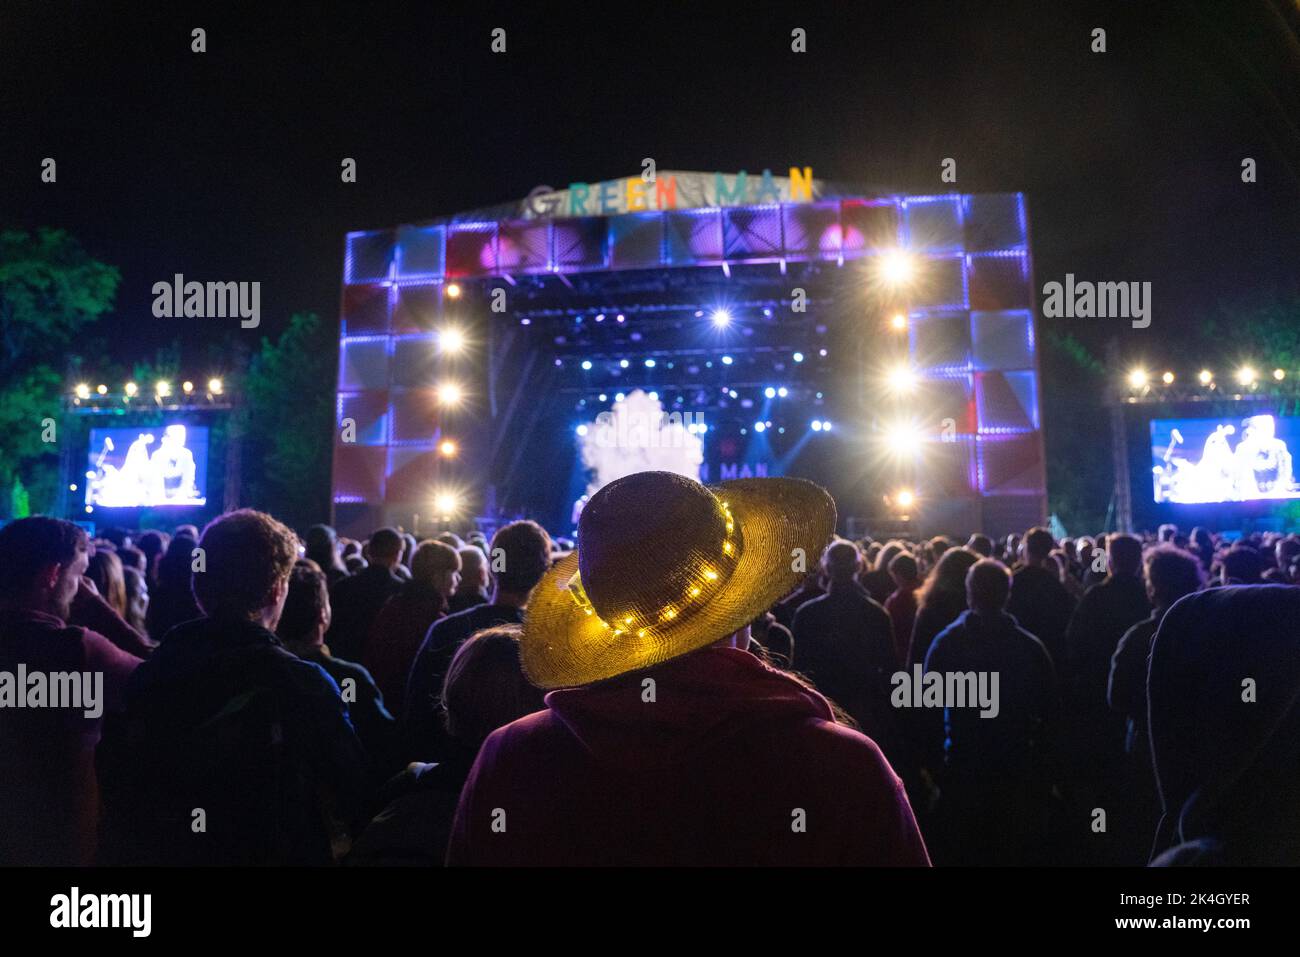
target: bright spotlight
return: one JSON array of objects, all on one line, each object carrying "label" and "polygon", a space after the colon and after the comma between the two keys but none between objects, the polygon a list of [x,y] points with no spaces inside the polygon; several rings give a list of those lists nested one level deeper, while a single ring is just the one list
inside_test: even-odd
[{"label": "bright spotlight", "polygon": [[907,329],[907,316],[903,313],[900,312],[893,315],[890,321],[891,327],[896,330],[901,331]]},{"label": "bright spotlight", "polygon": [[785,387],[780,387],[777,391],[777,395],[782,398],[787,397],[788,393],[788,389]]},{"label": "bright spotlight", "polygon": [[434,500],[434,505],[437,512],[447,518],[454,514],[458,509],[460,504],[459,498],[456,494],[449,492],[442,492],[435,495]]},{"label": "bright spotlight", "polygon": [[460,386],[451,382],[442,383],[438,388],[437,393],[438,400],[441,405],[448,406],[453,406],[459,403],[462,398],[462,392]]},{"label": "bright spotlight", "polygon": [[96,388],[96,392],[100,395],[106,395],[108,390],[107,385],[100,383]]},{"label": "bright spotlight", "polygon": [[621,368],[629,368],[629,361],[626,359],[621,359],[619,364]]},{"label": "bright spotlight", "polygon": [[645,368],[654,368],[656,365],[656,360],[652,358],[647,358],[644,362]]},{"label": "bright spotlight", "polygon": [[730,355],[724,355],[721,360],[724,365],[731,365],[734,360]]},{"label": "bright spotlight", "polygon": [[456,283],[448,283],[445,287],[445,293],[448,298],[455,299],[459,298],[461,294],[461,287]]},{"label": "bright spotlight", "polygon": [[776,397],[776,392],[775,388],[771,387],[767,387],[764,391],[765,397],[770,399]]},{"label": "bright spotlight", "polygon": [[713,311],[710,318],[713,325],[717,328],[721,329],[729,325],[732,320],[732,316],[727,309],[721,308]]},{"label": "bright spotlight", "polygon": [[766,426],[765,422],[761,421],[757,421],[754,425],[755,432],[761,433],[766,430]]},{"label": "bright spotlight", "polygon": [[1175,374],[1171,371],[1165,371],[1161,377],[1164,384],[1169,385],[1175,381]]},{"label": "bright spotlight", "polygon": [[917,380],[914,370],[904,365],[900,365],[889,372],[887,379],[889,387],[896,392],[909,392],[915,387]]},{"label": "bright spotlight", "polygon": [[590,371],[592,368],[592,364],[590,360],[584,360],[581,364],[581,368],[585,371]]},{"label": "bright spotlight", "polygon": [[445,439],[439,444],[438,449],[440,455],[445,458],[452,458],[458,453],[458,447],[456,442],[450,439]]},{"label": "bright spotlight", "polygon": [[915,272],[915,264],[912,256],[902,249],[885,253],[880,259],[880,270],[882,278],[889,284],[895,286],[906,284],[913,279]]},{"label": "bright spotlight", "polygon": [[1135,368],[1129,372],[1127,379],[1129,385],[1133,388],[1141,388],[1147,385],[1149,378],[1148,374],[1145,369]]},{"label": "bright spotlight", "polygon": [[81,383],[75,386],[75,393],[78,398],[83,399],[88,399],[90,394],[90,389],[88,384],[84,383]]},{"label": "bright spotlight", "polygon": [[813,431],[818,432],[822,431],[822,424],[820,420],[813,420],[811,423],[811,427]]},{"label": "bright spotlight", "polygon": [[1257,380],[1257,372],[1251,366],[1243,366],[1237,372],[1236,376],[1238,383],[1244,386],[1250,386]]},{"label": "bright spotlight", "polygon": [[136,383],[132,382],[127,382],[124,387],[125,394],[129,397],[134,397],[138,391],[138,387]]},{"label": "bright spotlight", "polygon": [[885,433],[886,445],[891,452],[899,456],[905,457],[912,456],[920,451],[923,437],[921,430],[913,425],[900,423],[888,428]]},{"label": "bright spotlight", "polygon": [[822,420],[822,431],[826,432],[830,432],[832,429],[832,423],[828,420]]},{"label": "bright spotlight", "polygon": [[1280,368],[1278,368],[1273,371],[1273,376],[1276,381],[1282,381],[1285,377],[1286,374],[1284,370]]},{"label": "bright spotlight", "polygon": [[792,357],[794,362],[800,363],[804,360],[804,356],[802,352],[795,352]]},{"label": "bright spotlight", "polygon": [[464,334],[460,329],[452,327],[442,330],[439,335],[439,344],[441,351],[445,354],[453,355],[462,352],[465,346],[465,339]]},{"label": "bright spotlight", "polygon": [[171,388],[170,383],[165,380],[161,380],[156,383],[156,394],[160,397],[168,397],[171,393]]},{"label": "bright spotlight", "polygon": [[1213,381],[1213,373],[1207,369],[1202,369],[1198,375],[1198,379],[1201,385],[1210,385]]},{"label": "bright spotlight", "polygon": [[895,503],[899,508],[904,509],[910,508],[915,502],[915,495],[910,489],[902,488],[897,491],[894,498]]},{"label": "bright spotlight", "polygon": [[208,390],[212,395],[221,395],[224,387],[222,379],[214,377],[208,380]]}]

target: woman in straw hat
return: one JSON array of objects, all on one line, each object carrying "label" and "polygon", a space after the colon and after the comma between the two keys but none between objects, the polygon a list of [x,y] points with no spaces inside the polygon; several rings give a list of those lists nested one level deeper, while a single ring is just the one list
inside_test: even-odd
[{"label": "woman in straw hat", "polygon": [[515,721],[486,738],[462,793],[448,853],[452,865],[928,865],[929,861],[901,782],[872,740],[836,722],[824,697],[747,652],[750,622],[799,582],[835,531],[835,506],[823,488],[795,479],[740,479],[711,489],[674,473],[642,472],[616,480],[595,493],[579,517],[577,551],[557,563],[531,592],[520,644],[522,664],[532,683],[547,690],[546,709]]}]

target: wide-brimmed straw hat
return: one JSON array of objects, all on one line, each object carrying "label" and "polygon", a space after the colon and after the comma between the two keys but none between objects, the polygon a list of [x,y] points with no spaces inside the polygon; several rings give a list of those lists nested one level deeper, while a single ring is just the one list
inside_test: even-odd
[{"label": "wide-brimmed straw hat", "polygon": [[598,490],[580,512],[577,551],[555,563],[530,594],[520,646],[523,666],[532,684],[545,689],[580,686],[647,668],[714,643],[744,627],[795,587],[816,564],[835,530],[835,505],[827,490],[809,481],[790,478],[742,479],[710,487],[674,473],[651,471],[619,478]]}]

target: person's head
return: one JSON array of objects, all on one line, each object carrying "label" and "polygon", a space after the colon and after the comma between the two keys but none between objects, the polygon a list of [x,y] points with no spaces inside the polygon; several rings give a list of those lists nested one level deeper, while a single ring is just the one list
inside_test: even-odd
[{"label": "person's head", "polygon": [[385,527],[374,532],[369,541],[367,549],[367,557],[370,564],[382,566],[391,569],[397,564],[401,556],[404,543],[400,534],[393,528]]},{"label": "person's head", "polygon": [[194,524],[180,524],[174,530],[173,537],[178,537],[182,536],[197,540],[199,536],[199,530]]},{"label": "person's head", "polygon": [[326,575],[313,563],[299,562],[294,564],[289,576],[287,592],[282,612],[275,629],[276,633],[283,641],[294,644],[310,646],[320,644],[331,620],[331,614]]},{"label": "person's head", "polygon": [[1233,545],[1223,557],[1221,564],[1221,584],[1257,584],[1261,582],[1263,572],[1267,566],[1265,559],[1256,549],[1248,545],[1238,543]]},{"label": "person's head", "polygon": [[126,611],[123,616],[127,623],[143,634],[146,630],[146,618],[149,600],[147,583],[142,573],[134,567],[125,567],[123,571],[123,575]]},{"label": "person's head", "polygon": [[521,667],[518,641],[521,630],[519,625],[504,625],[479,631],[460,645],[449,666],[443,686],[442,699],[448,733],[468,750],[475,751],[494,730],[519,718],[544,708],[543,692],[529,683]]},{"label": "person's head", "polygon": [[83,530],[70,522],[45,516],[35,516],[14,521],[0,528],[0,605],[31,609],[53,614],[66,621],[70,607],[89,562],[89,538]]},{"label": "person's head", "polygon": [[822,566],[828,580],[833,584],[842,584],[852,581],[863,566],[862,556],[853,542],[837,538],[826,548],[822,557]]},{"label": "person's head", "polygon": [[419,546],[419,541],[411,533],[402,533],[403,547],[401,562],[409,568],[413,561],[416,550]]},{"label": "person's head", "polygon": [[135,545],[146,555],[146,563],[145,574],[151,580],[156,580],[157,568],[162,555],[165,551],[170,540],[166,534],[156,530],[147,530],[135,539]]},{"label": "person's head", "polygon": [[489,581],[486,556],[483,550],[476,545],[468,545],[458,551],[461,561],[461,576],[458,591],[465,592],[474,592],[486,589]]},{"label": "person's head", "polygon": [[219,516],[206,526],[198,544],[204,555],[204,570],[193,575],[193,594],[201,610],[211,618],[227,617],[257,622],[269,630],[275,630],[287,595],[289,574],[297,558],[298,540],[292,531],[268,514],[250,509],[242,509]]},{"label": "person's head", "polygon": [[980,558],[977,554],[965,548],[951,548],[946,551],[931,571],[918,596],[919,604],[923,607],[934,601],[953,600],[960,604],[965,602],[965,578],[968,571]]},{"label": "person's head", "polygon": [[940,535],[932,538],[929,543],[932,553],[936,560],[940,558],[943,554],[954,546],[952,540],[945,536]]},{"label": "person's head", "polygon": [[310,527],[306,533],[305,542],[305,555],[314,561],[323,569],[335,569],[343,567],[338,557],[337,534],[331,526],[324,524],[318,524]]},{"label": "person's head", "polygon": [[915,558],[907,552],[902,552],[894,557],[888,568],[891,577],[899,588],[915,588],[919,583],[919,567]]},{"label": "person's head", "polygon": [[197,543],[195,539],[178,536],[170,540],[164,553],[158,561],[156,579],[159,588],[189,588],[195,549]]},{"label": "person's head", "polygon": [[1151,550],[1146,556],[1145,563],[1146,591],[1155,609],[1166,610],[1181,597],[1201,589],[1204,583],[1203,566],[1195,556],[1168,544],[1163,544]]},{"label": "person's head", "polygon": [[173,424],[165,427],[162,434],[161,445],[164,449],[172,450],[181,448],[185,446],[186,436],[186,430],[184,425],[178,424]]},{"label": "person's head", "polygon": [[986,558],[992,556],[994,545],[992,539],[988,536],[980,533],[976,533],[971,535],[965,547],[979,555]]},{"label": "person's head", "polygon": [[1024,549],[1026,561],[1030,563],[1040,563],[1046,560],[1056,546],[1055,540],[1050,531],[1042,526],[1030,529],[1026,534],[1024,540]]},{"label": "person's head", "polygon": [[490,567],[495,587],[494,602],[513,602],[521,605],[526,601],[528,594],[541,579],[551,563],[551,541],[545,530],[533,520],[523,520],[510,523],[499,529],[492,538],[490,549],[491,562]]},{"label": "person's head", "polygon": [[120,551],[122,548],[132,546],[132,541],[131,534],[127,529],[120,527],[111,527],[102,531],[101,536],[106,540],[112,543],[114,547]]},{"label": "person's head", "polygon": [[414,554],[411,564],[412,580],[432,587],[446,598],[450,597],[455,591],[460,581],[461,559],[458,552],[440,541],[429,540],[420,544]]},{"label": "person's head", "polygon": [[1277,541],[1274,547],[1274,556],[1277,567],[1289,575],[1291,566],[1300,555],[1300,541],[1293,537],[1288,536]]},{"label": "person's head", "polygon": [[1108,565],[1111,575],[1121,577],[1134,577],[1140,574],[1142,566],[1142,542],[1136,537],[1129,534],[1115,534],[1110,536],[1107,542]]},{"label": "person's head", "polygon": [[994,559],[981,559],[970,566],[965,579],[967,602],[970,609],[978,615],[989,616],[998,614],[1004,610],[1010,595],[1011,575],[1006,566]]},{"label": "person's head", "polygon": [[905,550],[904,545],[900,542],[895,540],[891,540],[881,549],[871,568],[876,571],[887,570],[894,557]]},{"label": "person's head", "polygon": [[101,597],[121,616],[125,618],[126,606],[126,595],[122,564],[117,554],[107,548],[97,548],[89,560],[86,574],[94,583]]},{"label": "person's head", "polygon": [[124,546],[117,549],[117,554],[124,569],[133,568],[144,574],[147,569],[147,559],[143,552],[133,546]]},{"label": "person's head", "polygon": [[436,536],[435,540],[457,550],[464,546],[464,541],[452,531],[445,531]]},{"label": "person's head", "polygon": [[1157,531],[1157,540],[1161,543],[1172,543],[1178,535],[1178,529],[1176,525],[1171,523],[1166,523],[1160,525]]}]

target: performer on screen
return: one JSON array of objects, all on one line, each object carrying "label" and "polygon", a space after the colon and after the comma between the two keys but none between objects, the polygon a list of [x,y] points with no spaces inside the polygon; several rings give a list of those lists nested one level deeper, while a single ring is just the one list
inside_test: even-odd
[{"label": "performer on screen", "polygon": [[1256,415],[1243,420],[1243,436],[1234,453],[1237,497],[1246,498],[1290,492],[1293,483],[1291,455],[1285,442],[1275,436],[1275,422],[1272,415]]},{"label": "performer on screen", "polygon": [[158,503],[193,500],[198,497],[195,481],[196,466],[191,451],[185,446],[186,432],[184,425],[174,424],[166,427],[159,447],[150,458],[151,502]]}]

